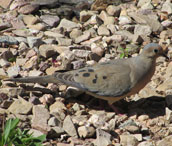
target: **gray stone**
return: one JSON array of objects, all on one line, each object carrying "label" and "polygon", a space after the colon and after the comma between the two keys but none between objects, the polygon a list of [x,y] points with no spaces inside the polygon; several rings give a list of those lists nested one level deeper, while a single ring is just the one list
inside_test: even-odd
[{"label": "gray stone", "polygon": [[78,128],[78,133],[81,138],[87,138],[92,137],[95,133],[95,128],[91,126],[82,126]]},{"label": "gray stone", "polygon": [[91,18],[91,16],[95,15],[96,11],[86,11],[84,10],[80,12],[80,22],[85,22]]},{"label": "gray stone", "polygon": [[20,96],[19,99],[18,99],[12,103],[8,109],[11,113],[16,114],[29,114],[31,112],[32,108],[33,105],[22,98]]},{"label": "gray stone", "polygon": [[166,110],[166,120],[170,122],[171,124],[172,120],[172,112],[167,106],[165,112]]},{"label": "gray stone", "polygon": [[7,61],[10,61],[10,59],[14,59],[14,56],[12,52],[8,50],[3,52],[2,51],[1,58]]},{"label": "gray stone", "polygon": [[7,74],[5,72],[3,68],[0,68],[0,76],[6,76]]},{"label": "gray stone", "polygon": [[34,129],[30,129],[28,133],[31,134],[32,134],[33,137],[38,137],[44,134],[44,133],[41,132],[41,131]]},{"label": "gray stone", "polygon": [[84,35],[79,36],[75,39],[75,43],[80,43],[84,41],[89,39],[91,34],[89,33],[91,32],[87,32],[83,34]]},{"label": "gray stone", "polygon": [[96,144],[94,145],[101,146],[106,146],[110,144],[111,144],[111,135],[108,133],[100,129],[96,129],[96,139],[94,143]]},{"label": "gray stone", "polygon": [[167,14],[172,14],[172,4],[170,0],[166,0],[166,1],[162,6],[161,12],[162,11],[169,13]]},{"label": "gray stone", "polygon": [[73,65],[73,69],[79,69],[83,67],[84,67],[84,60],[78,60],[76,61],[72,61],[71,64]]},{"label": "gray stone", "polygon": [[59,138],[60,136],[61,135],[65,133],[65,132],[62,127],[60,127],[54,126],[56,127],[51,127],[50,131],[48,133],[49,137],[54,138]]},{"label": "gray stone", "polygon": [[142,5],[141,9],[150,9],[150,10],[154,8],[151,2],[147,2],[149,3],[144,3],[146,4]]},{"label": "gray stone", "polygon": [[24,91],[22,88],[16,87],[11,87],[13,88],[9,87],[5,87],[7,88],[1,88],[0,93],[2,93],[6,94],[10,97],[17,97],[18,95],[22,95]]},{"label": "gray stone", "polygon": [[166,80],[161,84],[157,87],[158,92],[159,91],[165,91],[171,89],[172,89],[172,83],[171,85],[172,81],[172,78],[170,78]]},{"label": "gray stone", "polygon": [[135,137],[136,136],[130,135],[120,135],[120,144],[121,144],[125,146],[129,146],[129,145],[133,146],[137,146],[139,142],[138,141]]},{"label": "gray stone", "polygon": [[65,38],[61,38],[60,37],[56,38],[56,39],[58,43],[58,45],[65,46],[70,46],[72,43],[72,39]]},{"label": "gray stone", "polygon": [[80,26],[80,25],[76,23],[71,21],[64,18],[64,19],[61,20],[59,26],[58,24],[58,28],[62,28],[61,27],[66,29],[67,30],[72,30],[74,28],[79,28]]},{"label": "gray stone", "polygon": [[26,25],[32,25],[40,21],[39,20],[37,17],[36,17],[32,15],[23,15],[23,20]]},{"label": "gray stone", "polygon": [[79,29],[73,29],[70,33],[70,38],[73,39],[77,38],[82,35],[82,31]]},{"label": "gray stone", "polygon": [[16,65],[14,66],[12,66],[8,68],[7,73],[9,77],[15,77],[19,74],[20,70],[20,67]]},{"label": "gray stone", "polygon": [[151,2],[151,0],[139,0],[137,6],[140,7],[141,7],[146,4]]},{"label": "gray stone", "polygon": [[50,117],[50,115],[48,111],[45,107],[38,105],[34,105],[33,108],[32,112],[33,112],[32,122],[32,126],[34,129],[38,129],[39,130],[42,132],[46,133],[48,130],[48,123],[47,125],[48,120]]},{"label": "gray stone", "polygon": [[134,31],[135,36],[136,35],[140,35],[149,36],[152,32],[152,30],[150,26],[146,25],[136,25]]},{"label": "gray stone", "polygon": [[144,141],[140,143],[139,142],[138,146],[155,146],[154,142],[152,141]]},{"label": "gray stone", "polygon": [[61,19],[57,16],[49,15],[41,15],[41,17],[40,17],[44,23],[48,24],[49,26],[53,27],[57,26],[60,20]]},{"label": "gray stone", "polygon": [[48,125],[51,126],[60,126],[61,122],[55,117],[51,117],[48,121]]},{"label": "gray stone", "polygon": [[156,144],[156,146],[170,146],[172,142],[172,135],[170,135],[166,137],[161,140],[159,140]]},{"label": "gray stone", "polygon": [[106,26],[101,25],[98,29],[97,32],[98,30],[98,35],[103,36],[109,36],[110,35],[110,31],[108,30]]},{"label": "gray stone", "polygon": [[64,35],[59,33],[59,32],[48,31],[44,31],[44,35],[50,37],[59,38],[59,37],[63,38],[64,36]]},{"label": "gray stone", "polygon": [[42,42],[41,38],[37,37],[27,37],[28,44],[30,48],[37,47],[38,47],[42,44],[44,43]]},{"label": "gray stone", "polygon": [[119,23],[120,25],[124,25],[132,23],[132,19],[128,16],[123,16],[123,15],[119,17]]},{"label": "gray stone", "polygon": [[74,49],[73,48],[72,53],[76,55],[75,56],[82,58],[84,58],[88,57],[91,52],[91,51],[86,50]]},{"label": "gray stone", "polygon": [[0,43],[4,43],[10,45],[18,45],[18,42],[14,37],[10,36],[0,36]]},{"label": "gray stone", "polygon": [[29,14],[34,12],[38,10],[39,9],[39,5],[33,4],[28,5],[30,4],[26,5],[25,5],[19,8],[18,12],[24,14]]},{"label": "gray stone", "polygon": [[72,121],[70,116],[69,115],[65,117],[67,118],[64,119],[63,125],[63,128],[67,134],[73,137],[78,137],[76,129]]},{"label": "gray stone", "polygon": [[122,9],[118,6],[110,5],[106,8],[107,13],[112,16],[117,17],[119,17],[121,10]]},{"label": "gray stone", "polygon": [[56,44],[56,40],[54,39],[50,39],[52,38],[43,40],[43,42],[45,42],[47,44]]},{"label": "gray stone", "polygon": [[58,53],[55,51],[56,45],[51,44],[53,45],[49,44],[44,44],[40,46],[39,49],[40,55],[46,58],[52,57],[54,55]]}]

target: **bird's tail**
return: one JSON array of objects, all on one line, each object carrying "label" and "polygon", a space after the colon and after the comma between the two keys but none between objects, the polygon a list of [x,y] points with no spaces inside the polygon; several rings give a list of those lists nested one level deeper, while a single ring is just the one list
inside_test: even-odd
[{"label": "bird's tail", "polygon": [[20,78],[13,78],[5,79],[5,81],[22,82],[20,83],[57,83],[58,82],[57,78],[53,75],[49,75],[45,76],[35,76]]}]

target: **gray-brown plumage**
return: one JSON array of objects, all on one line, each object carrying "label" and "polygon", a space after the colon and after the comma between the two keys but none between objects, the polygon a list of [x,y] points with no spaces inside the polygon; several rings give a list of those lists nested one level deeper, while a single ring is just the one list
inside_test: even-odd
[{"label": "gray-brown plumage", "polygon": [[78,88],[97,98],[100,98],[108,101],[109,105],[125,97],[136,93],[142,89],[151,79],[155,71],[156,62],[156,58],[160,56],[165,55],[161,46],[155,43],[151,43],[146,45],[143,50],[141,54],[136,57],[129,58],[125,59],[120,59],[112,60],[108,62],[98,64],[92,67],[86,67],[81,69],[70,71],[63,73],[54,73],[53,75],[38,77],[15,78],[8,79],[8,81],[20,82],[27,83],[54,83],[61,82],[67,85],[73,86]]}]

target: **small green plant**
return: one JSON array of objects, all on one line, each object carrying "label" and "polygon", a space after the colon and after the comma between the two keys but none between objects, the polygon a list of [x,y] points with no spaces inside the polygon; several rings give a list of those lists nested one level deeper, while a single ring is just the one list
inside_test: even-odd
[{"label": "small green plant", "polygon": [[10,58],[7,60],[10,62],[15,62],[16,60],[16,58],[14,57]]},{"label": "small green plant", "polygon": [[125,49],[123,48],[119,48],[122,52],[121,51],[120,57],[121,59],[125,57],[128,57],[128,53],[129,55],[128,50],[130,49],[126,48]]},{"label": "small green plant", "polygon": [[3,130],[4,131],[0,133],[0,146],[42,146],[43,141],[46,139],[46,135],[42,135],[38,137],[33,137],[33,135],[28,133],[30,131],[28,130],[24,130],[22,131],[21,129],[17,128],[18,122],[19,124],[19,119],[15,118],[17,119],[11,119],[7,120],[7,121]]}]

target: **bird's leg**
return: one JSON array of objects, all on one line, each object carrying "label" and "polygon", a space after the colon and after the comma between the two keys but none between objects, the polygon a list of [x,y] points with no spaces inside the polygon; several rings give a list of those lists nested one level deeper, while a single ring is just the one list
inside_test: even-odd
[{"label": "bird's leg", "polygon": [[121,115],[122,115],[122,114],[118,108],[112,104],[109,104],[110,107],[116,114]]}]

